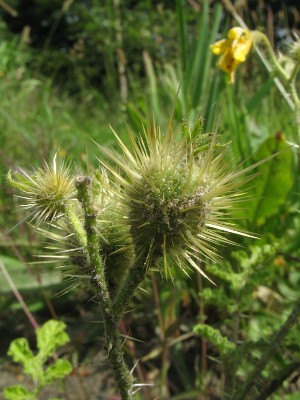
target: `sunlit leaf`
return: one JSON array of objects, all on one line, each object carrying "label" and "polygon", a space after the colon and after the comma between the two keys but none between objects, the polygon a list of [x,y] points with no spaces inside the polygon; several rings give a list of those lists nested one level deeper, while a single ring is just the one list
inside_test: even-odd
[{"label": "sunlit leaf", "polygon": [[66,325],[62,322],[54,320],[48,320],[42,327],[38,329],[36,333],[37,337],[37,346],[40,351],[38,357],[45,360],[55,352],[57,348],[65,344],[70,340],[68,335],[65,331]]}]

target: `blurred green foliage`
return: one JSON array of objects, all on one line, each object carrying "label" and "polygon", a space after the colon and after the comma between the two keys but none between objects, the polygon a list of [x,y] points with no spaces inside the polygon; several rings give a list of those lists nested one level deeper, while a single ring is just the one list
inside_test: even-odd
[{"label": "blurred green foliage", "polygon": [[[208,265],[206,271],[215,283],[216,287],[194,275],[188,278],[179,272],[174,271],[174,282],[161,282],[155,275],[145,284],[148,294],[138,293],[134,309],[124,322],[131,324],[132,336],[145,341],[142,346],[128,339],[128,351],[134,359],[141,359],[144,374],[154,379],[157,384],[154,389],[143,392],[143,399],[150,400],[157,394],[173,400],[210,397],[224,399],[224,392],[233,396],[251,372],[299,299],[300,226],[299,205],[299,154],[296,121],[254,52],[243,69],[239,70],[234,88],[228,86],[221,72],[217,71],[209,51],[209,44],[223,35],[232,22],[232,18],[219,2],[187,1],[65,1],[30,0],[25,3],[20,0],[6,1],[19,15],[15,16],[0,8],[0,112],[1,236],[25,217],[18,209],[18,199],[14,198],[5,183],[5,174],[10,167],[28,168],[50,158],[57,150],[59,156],[76,162],[75,170],[82,171],[98,165],[95,146],[92,140],[112,147],[114,142],[109,123],[126,142],[127,129],[135,132],[142,131],[142,124],[148,125],[153,113],[163,129],[172,120],[175,130],[185,117],[185,123],[195,122],[199,116],[204,117],[204,130],[221,130],[224,143],[231,142],[231,152],[228,156],[228,168],[235,164],[249,165],[280,151],[279,155],[257,169],[259,174],[246,185],[250,197],[237,212],[237,222],[258,236],[259,240],[243,239],[237,248],[231,246],[221,249],[224,259],[222,265]],[[299,352],[299,326],[294,325],[277,349],[256,381],[249,399],[263,399],[258,396],[274,386],[273,398],[296,399]],[[265,2],[248,2],[236,4],[238,10],[250,27],[264,29],[283,51],[292,29],[299,29],[299,6],[297,1],[273,2],[268,9]],[[21,292],[29,288],[36,298],[44,298],[28,272],[24,257],[30,262],[43,245],[36,233],[32,234],[24,221],[0,240],[1,258]],[[0,312],[6,316],[8,286],[1,283]],[[15,269],[20,267],[20,276],[15,275]],[[51,297],[56,294],[56,289],[46,295]],[[45,302],[40,300],[38,310]]]}]

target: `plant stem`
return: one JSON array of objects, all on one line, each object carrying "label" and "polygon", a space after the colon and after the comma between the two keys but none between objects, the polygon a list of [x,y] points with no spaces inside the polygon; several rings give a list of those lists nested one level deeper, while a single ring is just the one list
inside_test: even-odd
[{"label": "plant stem", "polygon": [[104,322],[106,339],[106,348],[109,359],[112,365],[115,376],[120,392],[122,400],[132,400],[131,390],[133,382],[132,377],[123,357],[122,343],[120,338],[117,319],[113,316],[111,301],[105,278],[103,261],[99,250],[99,242],[96,221],[96,215],[92,199],[89,191],[89,187],[91,183],[91,178],[83,176],[79,176],[76,181],[76,185],[78,190],[78,198],[82,203],[85,215],[85,228],[87,239],[87,251],[89,259],[89,271],[91,275],[91,282],[96,287],[98,303],[100,307]]},{"label": "plant stem", "polygon": [[76,213],[74,206],[74,200],[70,200],[65,203],[64,208],[64,213],[67,220],[67,222],[69,226],[75,234],[77,238],[78,241],[83,248],[86,248],[87,244],[87,236],[84,228],[82,224],[82,223],[78,217],[78,213]]},{"label": "plant stem", "polygon": [[122,343],[120,337],[118,324],[112,315],[112,312],[107,310],[103,310],[102,313],[105,325],[106,333],[106,348],[108,355],[110,361],[113,369],[116,381],[117,381],[122,400],[132,400],[131,390],[132,391],[133,380],[129,370],[125,362],[123,355]]},{"label": "plant stem", "polygon": [[0,259],[0,270],[3,274],[9,285],[12,291],[20,304],[33,327],[33,328],[38,330],[39,326],[34,317],[31,313],[24,300],[11,277],[8,272],[3,262]]},{"label": "plant stem", "polygon": [[265,400],[269,399],[270,395],[278,390],[283,383],[294,371],[298,370],[300,366],[300,362],[293,362],[293,363],[285,367],[283,371],[273,380],[270,383],[255,399],[256,400]]},{"label": "plant stem", "polygon": [[271,44],[269,40],[266,35],[261,32],[257,31],[253,31],[254,41],[256,42],[260,42],[264,44],[268,53],[270,57],[271,63],[273,64],[274,70],[285,82],[288,82],[289,78],[288,76],[282,67],[277,60],[276,56],[274,52]]},{"label": "plant stem", "polygon": [[149,267],[147,261],[147,255],[144,256],[136,257],[135,261],[131,268],[130,268],[126,279],[120,288],[112,307],[113,312],[116,320],[120,320],[129,302],[135,291],[145,278],[147,271],[148,273]]},{"label": "plant stem", "polygon": [[260,377],[266,366],[271,358],[275,353],[277,349],[281,344],[284,339],[296,323],[300,314],[300,297],[297,302],[296,302],[292,311],[287,319],[275,335],[274,335],[272,340],[253,370],[248,377],[246,381],[242,387],[238,389],[238,393],[234,396],[234,400],[245,400],[247,395],[256,382],[260,382]]}]

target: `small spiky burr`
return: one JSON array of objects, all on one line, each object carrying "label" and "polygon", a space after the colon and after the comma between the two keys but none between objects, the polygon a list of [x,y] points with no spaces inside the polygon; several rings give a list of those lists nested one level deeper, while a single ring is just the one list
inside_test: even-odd
[{"label": "small spiky burr", "polygon": [[22,207],[31,211],[32,221],[34,220],[36,225],[53,221],[64,212],[64,205],[67,200],[75,197],[76,193],[74,182],[74,176],[72,176],[70,167],[63,163],[57,164],[56,153],[51,164],[44,162],[42,167],[36,169],[29,173],[21,169],[8,171],[7,179],[10,185],[22,191],[25,196],[17,196],[25,201]]}]

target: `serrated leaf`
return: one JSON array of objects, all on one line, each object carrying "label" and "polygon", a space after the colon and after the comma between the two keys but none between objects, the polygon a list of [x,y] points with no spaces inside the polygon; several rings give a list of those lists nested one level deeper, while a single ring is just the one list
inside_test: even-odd
[{"label": "serrated leaf", "polygon": [[54,320],[49,320],[40,328],[36,330],[37,340],[37,346],[39,349],[38,357],[44,361],[54,353],[58,347],[62,346],[67,343],[70,339],[68,335],[65,331],[66,325],[62,322]]},{"label": "serrated leaf", "polygon": [[280,207],[284,203],[289,192],[293,184],[292,163],[292,153],[282,134],[277,134],[276,137],[269,138],[261,145],[254,157],[254,161],[258,162],[278,152],[281,152],[270,160],[257,168],[258,176],[251,182],[252,198],[250,202],[246,204],[247,218],[251,221],[252,225],[261,226],[266,222],[266,219],[278,213]]},{"label": "serrated leaf", "polygon": [[198,325],[194,326],[194,331],[200,335],[203,336],[219,350],[220,354],[224,356],[232,352],[235,348],[235,347],[234,343],[230,342],[227,338],[223,336],[219,330],[205,324],[196,324]]},{"label": "serrated leaf", "polygon": [[19,338],[12,341],[9,347],[7,354],[11,356],[15,362],[19,362],[20,363],[25,367],[26,363],[31,362],[34,357],[34,356],[29,346],[27,339],[23,338]]},{"label": "serrated leaf", "polygon": [[35,394],[31,392],[30,393],[27,389],[20,385],[14,385],[16,386],[11,386],[4,389],[4,398],[7,400],[35,400],[37,399]]},{"label": "serrated leaf", "polygon": [[15,362],[21,363],[23,365],[24,373],[25,373],[35,379],[39,379],[42,372],[42,365],[40,361],[35,357],[30,348],[27,339],[23,338],[18,338],[11,342],[9,349],[7,354],[11,356]]},{"label": "serrated leaf", "polygon": [[57,359],[55,363],[48,367],[44,374],[42,385],[44,385],[48,384],[52,382],[56,379],[62,379],[71,373],[72,369],[73,369],[71,364],[69,361],[61,359]]}]

